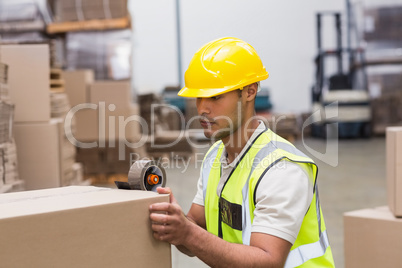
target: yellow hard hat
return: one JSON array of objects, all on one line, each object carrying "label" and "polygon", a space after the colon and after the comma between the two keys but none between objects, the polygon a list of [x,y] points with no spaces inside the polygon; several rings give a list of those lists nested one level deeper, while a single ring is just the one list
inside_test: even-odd
[{"label": "yellow hard hat", "polygon": [[178,95],[184,97],[195,97],[204,98],[216,96],[237,89],[241,89],[245,86],[268,78],[268,73],[262,63],[260,58],[254,48],[247,43],[237,38],[227,37],[212,41],[206,44],[197,51],[193,57],[185,74],[185,86],[179,91]]}]

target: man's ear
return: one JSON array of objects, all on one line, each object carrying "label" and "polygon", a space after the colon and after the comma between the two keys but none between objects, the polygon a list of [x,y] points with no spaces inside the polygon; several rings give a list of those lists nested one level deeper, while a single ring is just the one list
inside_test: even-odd
[{"label": "man's ear", "polygon": [[245,94],[246,92],[246,99],[249,101],[255,100],[258,89],[258,84],[256,83],[252,83],[254,84],[250,84],[247,88]]}]

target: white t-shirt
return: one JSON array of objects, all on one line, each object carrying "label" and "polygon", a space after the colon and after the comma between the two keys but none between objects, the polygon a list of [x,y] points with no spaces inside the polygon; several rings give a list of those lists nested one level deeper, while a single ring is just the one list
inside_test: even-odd
[{"label": "white t-shirt", "polygon": [[[268,170],[260,181],[256,191],[256,204],[254,212],[254,220],[252,226],[251,232],[256,232],[268,234],[278,237],[288,241],[293,244],[296,239],[304,217],[308,209],[313,197],[313,186],[304,169],[297,164],[284,160],[282,160]],[[225,148],[221,157],[222,175],[218,184],[217,193],[219,196],[226,181],[230,173],[257,135],[266,129],[264,123],[260,121],[259,125],[250,138],[248,143],[232,163],[227,163]],[[200,176],[198,183],[197,190],[193,203],[204,206],[202,180]]]}]

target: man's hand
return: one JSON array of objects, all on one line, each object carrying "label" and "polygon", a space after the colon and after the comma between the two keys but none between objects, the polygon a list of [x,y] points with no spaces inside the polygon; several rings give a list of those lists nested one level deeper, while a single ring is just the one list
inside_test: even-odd
[{"label": "man's hand", "polygon": [[181,208],[174,197],[169,187],[164,188],[158,187],[156,191],[160,194],[170,194],[170,203],[157,203],[153,204],[149,207],[150,213],[150,217],[154,234],[155,239],[168,242],[174,245],[182,245],[189,234],[190,225],[193,224],[187,219],[183,213]]}]

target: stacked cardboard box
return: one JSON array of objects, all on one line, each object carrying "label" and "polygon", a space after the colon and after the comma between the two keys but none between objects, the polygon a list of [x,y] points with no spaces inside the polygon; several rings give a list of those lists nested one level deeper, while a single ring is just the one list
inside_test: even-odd
[{"label": "stacked cardboard box", "polygon": [[73,107],[72,111],[70,115],[75,120],[76,124],[73,134],[73,141],[77,147],[77,161],[82,162],[85,174],[103,174],[122,173],[127,174],[132,158],[137,159],[145,156],[144,148],[140,131],[140,121],[138,107],[131,102],[131,87],[129,81],[93,81],[93,70],[76,70],[74,71],[65,71],[63,74],[65,81],[66,93],[71,100]]},{"label": "stacked cardboard box", "polygon": [[402,73],[398,72],[389,73],[380,71],[385,70],[384,68],[378,69],[376,73],[371,74],[368,76],[369,88],[373,98],[371,104],[373,133],[377,135],[385,135],[385,131],[388,126],[402,125]]},{"label": "stacked cardboard box", "polygon": [[170,244],[158,241],[153,238],[149,217],[149,206],[154,203],[170,201],[168,195],[160,195],[153,192],[128,190],[121,190],[88,186],[73,186],[53,189],[4,194],[0,196],[0,249],[1,267],[134,267],[171,267],[171,248]]},{"label": "stacked cardboard box", "polygon": [[16,144],[13,139],[4,143],[0,143],[0,165],[1,163],[0,170],[0,193],[15,191],[19,191],[24,189],[24,181],[19,179]]},{"label": "stacked cardboard box", "polygon": [[389,94],[393,93],[400,92],[402,91],[402,72],[395,72],[391,73],[381,72],[381,70],[377,70],[378,73],[373,73],[369,75],[368,79],[369,84],[372,89],[374,97],[379,96],[377,95]]},{"label": "stacked cardboard box", "polygon": [[371,102],[372,117],[372,121],[373,133],[376,135],[385,135],[387,127],[391,126],[402,125],[402,86],[400,92],[386,93],[377,98],[373,99]]},{"label": "stacked cardboard box", "polygon": [[10,103],[6,102],[0,100],[0,193],[4,192],[13,191],[17,191],[23,189],[23,181],[19,179],[18,171],[17,166],[17,157],[16,146],[12,135],[13,129],[13,121],[14,105]]},{"label": "stacked cardboard box", "polygon": [[363,9],[363,31],[362,35],[365,45],[365,71],[368,77],[368,88],[373,99],[372,104],[372,119],[373,133],[377,135],[385,135],[385,130],[387,126],[402,125],[402,74],[401,69],[402,57],[397,53],[402,47],[402,30],[401,26],[402,10],[402,5],[389,3],[390,4],[381,4],[374,7],[369,6]]},{"label": "stacked cardboard box", "polygon": [[182,111],[174,106],[165,102],[161,95],[152,93],[148,94],[143,94],[138,96],[138,101],[140,105],[140,113],[142,117],[146,123],[147,127],[142,129],[143,133],[150,135],[155,135],[159,131],[164,131],[171,130],[175,131],[187,128],[186,127],[185,117]]},{"label": "stacked cardboard box", "polygon": [[127,0],[83,0],[79,1],[63,0],[54,0],[53,3],[53,8],[55,21],[59,22],[72,21],[99,20],[104,19],[109,19],[126,17],[129,16],[127,6]]},{"label": "stacked cardboard box", "polygon": [[181,111],[173,109],[163,101],[161,96],[156,94],[143,94],[138,97],[141,109],[141,116],[146,123],[147,128],[142,128],[143,133],[148,134],[150,137],[146,144],[146,150],[147,154],[154,158],[165,157],[166,155],[169,159],[180,157],[189,158],[194,155],[195,151],[192,145],[196,140],[192,133],[188,131],[185,125],[185,119]]},{"label": "stacked cardboard box", "polygon": [[97,81],[89,86],[88,99],[85,106],[80,107],[74,114],[77,124],[77,130],[75,134],[76,139],[80,141],[89,142],[103,140],[109,140],[124,139],[128,141],[135,141],[140,139],[139,132],[139,127],[140,121],[138,117],[138,107],[130,101],[130,83],[125,81]]},{"label": "stacked cardboard box", "polygon": [[141,118],[143,118],[146,123],[146,128],[142,128],[142,133],[149,135],[153,135],[156,130],[164,128],[163,124],[165,123],[161,119],[161,107],[164,103],[161,95],[150,93],[148,94],[143,94],[138,96],[138,102],[140,105],[140,114]]},{"label": "stacked cardboard box", "polygon": [[372,208],[349,212],[344,214],[345,254],[345,268],[364,267],[399,267],[402,262],[402,256],[400,253],[402,250],[402,160],[402,127],[388,127],[386,131],[386,156],[387,178],[387,188],[388,206],[376,208]]},{"label": "stacked cardboard box", "polygon": [[[4,45],[0,48],[3,61],[8,64],[10,70],[8,80],[9,84],[10,100],[15,104],[14,129],[14,135],[17,148],[18,166],[20,178],[25,182],[26,189],[37,189],[69,185],[71,181],[75,181],[72,177],[72,166],[75,161],[75,148],[66,138],[64,128],[64,116],[68,108],[62,105],[57,105],[58,101],[51,103],[50,96],[50,81],[49,50],[47,45],[40,44]],[[51,118],[52,113],[63,117]],[[67,124],[66,129],[72,128]]]},{"label": "stacked cardboard box", "polygon": [[23,181],[19,179],[17,165],[16,146],[13,137],[13,130],[15,105],[11,102],[8,90],[8,65],[0,63],[0,193],[11,191],[23,190]]},{"label": "stacked cardboard box", "polygon": [[364,39],[368,41],[402,41],[401,16],[402,18],[402,7],[399,3],[399,5],[389,6],[385,7],[369,8],[364,11],[365,26]]},{"label": "stacked cardboard box", "polygon": [[0,100],[7,101],[9,101],[8,82],[8,65],[5,64],[0,62]]},{"label": "stacked cardboard box", "polygon": [[120,144],[118,143],[111,144],[111,142],[106,142],[104,146],[100,147],[87,148],[79,147],[77,149],[77,161],[83,164],[83,170],[85,175],[98,175],[127,174],[129,170],[132,163],[137,160],[142,158],[146,154],[141,150],[139,153],[139,148],[131,148],[123,143]]},{"label": "stacked cardboard box", "polygon": [[54,118],[46,122],[36,122],[16,124],[14,134],[17,146],[17,151],[20,177],[25,181],[25,186],[27,190],[41,189],[71,185],[74,180],[71,176],[72,167],[75,162],[75,147],[65,139],[63,119],[58,118]]},{"label": "stacked cardboard box", "polygon": [[94,82],[94,74],[93,70],[89,69],[80,69],[78,70],[65,70],[62,74],[65,81],[65,92],[67,95],[71,106],[74,107],[74,106],[88,102],[89,98],[89,89],[90,85]]},{"label": "stacked cardboard box", "polygon": [[61,68],[65,66],[64,43],[64,38],[59,36],[57,37],[51,37],[47,36],[40,32],[24,32],[22,33],[10,33],[0,34],[1,43],[6,44],[45,44],[49,46],[50,58],[49,57],[50,63],[51,68]]}]

